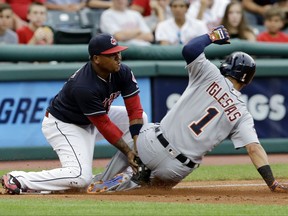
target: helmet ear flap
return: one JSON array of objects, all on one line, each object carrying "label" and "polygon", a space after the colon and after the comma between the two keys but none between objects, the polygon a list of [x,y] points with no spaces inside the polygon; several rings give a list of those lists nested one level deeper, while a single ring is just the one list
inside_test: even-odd
[{"label": "helmet ear flap", "polygon": [[226,76],[230,73],[228,71],[232,70],[231,69],[231,65],[230,65],[225,62],[221,63],[219,70],[220,70],[220,71],[223,76]]}]

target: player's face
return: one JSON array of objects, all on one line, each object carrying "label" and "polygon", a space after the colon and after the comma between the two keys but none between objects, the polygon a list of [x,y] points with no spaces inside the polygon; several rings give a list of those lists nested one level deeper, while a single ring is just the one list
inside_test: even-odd
[{"label": "player's face", "polygon": [[104,69],[110,72],[116,72],[120,70],[121,60],[122,59],[121,54],[120,52],[116,52],[118,53],[106,54],[99,55],[99,66]]}]

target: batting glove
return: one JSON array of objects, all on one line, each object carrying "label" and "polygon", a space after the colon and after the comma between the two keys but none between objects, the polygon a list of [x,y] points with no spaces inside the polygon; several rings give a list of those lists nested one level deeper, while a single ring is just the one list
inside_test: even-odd
[{"label": "batting glove", "polygon": [[226,28],[222,25],[221,25],[217,27],[212,30],[209,34],[210,39],[212,42],[213,43],[221,45],[226,44],[230,44],[230,40],[229,42],[230,37],[228,32]]}]

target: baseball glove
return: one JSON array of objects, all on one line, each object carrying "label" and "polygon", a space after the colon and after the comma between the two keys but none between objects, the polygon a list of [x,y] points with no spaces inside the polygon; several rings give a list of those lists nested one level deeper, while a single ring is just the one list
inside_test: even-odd
[{"label": "baseball glove", "polygon": [[221,25],[217,27],[212,30],[209,34],[209,36],[212,42],[213,43],[221,45],[224,44],[230,44],[230,40],[229,42],[230,37],[226,28],[222,25]]},{"label": "baseball glove", "polygon": [[281,193],[288,193],[288,187],[281,184],[276,181],[274,181],[274,183],[269,187],[272,192]]},{"label": "baseball glove", "polygon": [[145,165],[141,160],[139,157],[135,157],[135,161],[138,165],[138,167],[137,172],[132,175],[131,180],[132,181],[137,184],[142,186],[151,184],[150,183],[150,178],[151,170],[145,166]]}]

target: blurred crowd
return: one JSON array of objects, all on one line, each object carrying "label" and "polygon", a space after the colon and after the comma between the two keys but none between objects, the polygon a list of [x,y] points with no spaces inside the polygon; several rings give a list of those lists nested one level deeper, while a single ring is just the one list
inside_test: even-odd
[{"label": "blurred crowd", "polygon": [[152,44],[169,45],[185,44],[192,38],[207,32],[219,25],[224,25],[230,34],[231,38],[252,41],[288,43],[288,0],[182,0],[0,0],[0,44],[31,44],[35,45],[70,44],[88,43],[91,37],[101,32],[112,34],[118,41],[142,46],[148,46]]}]

